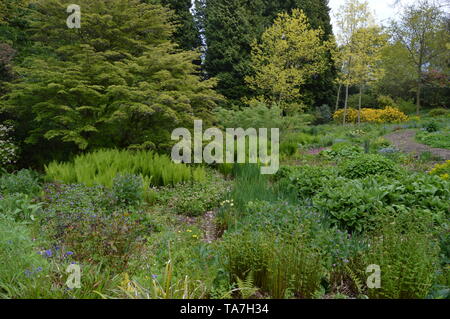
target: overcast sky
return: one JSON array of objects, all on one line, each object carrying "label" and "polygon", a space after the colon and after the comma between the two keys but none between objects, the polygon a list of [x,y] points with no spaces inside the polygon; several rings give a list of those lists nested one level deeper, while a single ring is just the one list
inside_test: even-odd
[{"label": "overcast sky", "polygon": [[[375,14],[378,23],[386,24],[390,18],[395,18],[396,14],[399,9],[398,7],[394,8],[393,5],[396,0],[368,0],[371,9]],[[331,9],[331,15],[334,26],[334,17],[335,13],[339,10],[339,7],[345,3],[345,0],[329,0],[329,5]],[[402,0],[401,2],[404,4],[414,3],[417,0]],[[336,30],[336,27],[333,28]]]}]

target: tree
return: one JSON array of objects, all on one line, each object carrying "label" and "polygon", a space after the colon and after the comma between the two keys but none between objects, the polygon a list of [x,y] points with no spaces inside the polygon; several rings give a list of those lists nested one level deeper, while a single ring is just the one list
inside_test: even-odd
[{"label": "tree", "polygon": [[172,20],[177,26],[173,36],[174,41],[179,45],[181,49],[186,50],[193,50],[199,48],[202,44],[200,36],[200,32],[194,18],[194,16],[191,11],[192,5],[192,0],[156,0],[153,2],[160,2],[162,5],[167,6],[175,12],[175,16]]},{"label": "tree", "polygon": [[[245,77],[252,75],[251,58],[251,50],[254,40],[259,41],[263,32],[271,25],[279,13],[284,12],[290,13],[293,9],[301,9],[305,12],[313,29],[322,28],[323,32],[322,37],[325,42],[332,36],[332,29],[330,21],[328,0],[255,0],[251,1],[233,0],[197,0],[197,14],[206,44],[204,67],[207,76],[217,77],[219,81],[218,91],[229,99],[231,104],[241,104],[242,98],[251,96],[255,93],[245,84]],[[304,86],[304,98],[308,97],[308,105],[329,103],[330,96],[334,94],[333,80],[335,76],[335,67],[331,65],[328,69],[317,77],[308,79]],[[327,58],[331,61],[331,55]]]},{"label": "tree", "polygon": [[354,36],[357,31],[362,28],[367,28],[374,20],[373,16],[369,9],[368,1],[351,0],[347,0],[345,4],[341,6],[336,16],[337,23],[338,27],[337,38],[339,49],[334,51],[334,59],[338,68],[341,70],[341,74],[338,78],[338,80],[340,87],[338,91],[337,106],[342,85],[345,85],[345,100],[343,122],[345,125],[348,105],[349,86],[357,83],[358,81],[355,76],[354,61],[356,53],[356,47],[354,41],[355,37]]},{"label": "tree", "polygon": [[303,95],[302,88],[308,79],[325,71],[328,66],[327,54],[332,44],[331,41],[322,41],[323,31],[319,29],[312,29],[305,14],[302,10],[294,9],[291,15],[284,13],[279,14],[273,25],[264,32],[260,43],[254,42],[252,49],[252,65],[254,72],[253,76],[246,77],[246,81],[253,89],[262,94],[262,99],[272,104],[276,104],[286,110],[293,111],[300,111],[305,105],[300,101]]},{"label": "tree", "polygon": [[399,22],[393,21],[391,27],[394,39],[404,45],[408,52],[408,57],[415,66],[416,84],[416,111],[419,115],[421,106],[421,96],[425,72],[432,62],[448,52],[446,45],[449,41],[449,35],[445,18],[445,14],[438,4],[428,0],[420,0],[417,4],[405,6]]},{"label": "tree", "polygon": [[18,123],[22,139],[26,141],[24,155],[39,160],[63,159],[72,153],[101,147],[140,148],[166,150],[170,145],[170,134],[173,129],[180,126],[190,127],[197,116],[212,122],[212,111],[220,97],[212,90],[215,80],[202,81],[195,75],[196,66],[191,62],[198,58],[198,53],[179,51],[170,40],[174,27],[168,22],[170,11],[158,5],[141,3],[137,0],[99,0],[93,3],[89,0],[78,0],[79,5],[84,8],[81,29],[68,29],[63,22],[67,17],[65,10],[66,4],[61,0],[42,0],[36,9],[32,31],[37,42],[47,45],[50,55],[44,56],[30,56],[17,70],[22,80],[10,85],[10,90],[1,106],[0,110]]},{"label": "tree", "polygon": [[381,51],[381,67],[384,71],[383,75],[375,84],[376,91],[381,95],[386,95],[403,99],[404,100],[409,100],[413,97],[411,92],[415,86],[415,75],[416,69],[409,56],[408,50],[406,48],[400,41],[389,42]]},{"label": "tree", "polygon": [[382,33],[381,28],[377,27],[371,27],[367,28],[361,28],[354,32],[352,39],[351,39],[353,55],[353,65],[355,80],[359,87],[358,124],[360,124],[361,102],[363,90],[364,86],[370,82],[374,82],[380,78],[381,78],[384,71],[381,67],[380,61],[382,57],[381,52],[387,41],[386,35]]}]

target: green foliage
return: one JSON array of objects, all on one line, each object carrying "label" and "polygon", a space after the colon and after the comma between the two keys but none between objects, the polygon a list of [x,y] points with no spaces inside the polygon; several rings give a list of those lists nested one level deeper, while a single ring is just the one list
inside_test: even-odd
[{"label": "green foliage", "polygon": [[326,187],[312,199],[317,208],[331,217],[332,222],[345,229],[359,232],[372,229],[387,216],[401,216],[410,211],[423,212],[417,215],[429,215],[437,225],[443,225],[448,215],[448,202],[450,198],[450,190],[448,182],[437,177],[423,174],[404,174],[391,178],[384,176],[373,176],[363,179],[350,180],[346,179],[338,179]]},{"label": "green foliage", "polygon": [[[174,41],[179,45],[181,49],[186,50],[192,50],[196,49],[200,47],[202,43],[201,42],[200,33],[194,17],[190,11],[192,4],[192,0],[159,0],[160,3],[174,10],[175,14],[173,21],[177,26],[176,30],[173,35]],[[157,4],[158,0],[152,2]]]},{"label": "green foliage", "polygon": [[450,113],[449,112],[447,109],[441,108],[437,108],[429,111],[428,115],[432,117],[435,117],[444,116]]},{"label": "green foliage", "polygon": [[12,128],[6,125],[0,124],[0,168],[5,167],[14,163],[17,157],[18,148],[13,142],[9,135],[12,130]]},{"label": "green foliage", "polygon": [[230,234],[225,237],[223,245],[225,260],[225,267],[232,277],[232,281],[246,277],[250,272],[254,277],[254,282],[256,286],[269,293],[271,297],[277,299],[289,297],[290,294],[304,298],[310,298],[319,287],[322,275],[319,259],[319,254],[314,250],[308,247],[301,234],[295,233],[288,236],[283,236],[283,240],[274,238],[270,233],[245,231],[243,232]]},{"label": "green foliage", "polygon": [[395,162],[383,156],[376,154],[363,154],[351,159],[346,160],[339,164],[339,174],[347,178],[353,179],[366,177],[373,175],[381,175],[392,176],[397,174],[399,169]]},{"label": "green foliage", "polygon": [[0,177],[0,193],[5,194],[10,194],[19,193],[33,196],[38,194],[41,189],[36,173],[30,170],[23,169],[13,174],[5,174]]},{"label": "green foliage", "polygon": [[282,131],[299,128],[306,125],[308,122],[308,117],[299,115],[293,116],[284,116],[282,110],[276,106],[269,108],[265,103],[255,102],[248,107],[243,108],[239,110],[229,110],[221,108],[217,109],[215,113],[220,126],[227,128],[242,128],[244,129],[253,128],[257,129],[262,128],[266,128],[269,130],[272,128],[278,128]]},{"label": "green foliage", "polygon": [[306,104],[303,95],[303,87],[309,78],[319,75],[326,71],[329,66],[327,56],[331,47],[331,42],[323,41],[324,32],[320,29],[313,29],[309,23],[307,17],[303,11],[298,9],[293,9],[291,14],[287,13],[280,13],[275,20],[273,25],[264,32],[260,42],[255,41],[252,45],[251,62],[254,74],[245,78],[250,87],[256,91],[258,98],[271,104],[277,104],[288,113],[302,112]]},{"label": "green foliage", "polygon": [[437,270],[438,260],[438,251],[437,246],[433,239],[428,235],[413,230],[405,231],[397,225],[387,225],[379,235],[373,237],[371,248],[362,258],[365,265],[375,264],[380,266],[381,270],[381,289],[368,289],[368,296],[372,299],[422,299],[426,297],[430,291]]},{"label": "green foliage", "polygon": [[409,114],[413,114],[416,110],[416,106],[413,102],[412,100],[405,100],[401,98],[397,99],[395,104],[396,104],[399,110],[408,115]]},{"label": "green foliage", "polygon": [[[361,101],[362,107],[371,108],[375,108],[379,107],[379,105],[377,99],[372,94],[368,94],[366,93],[361,95]],[[348,101],[348,106],[349,108],[358,109],[359,105],[359,98],[360,98],[359,94],[353,94],[349,96]]]},{"label": "green foliage", "polygon": [[144,186],[154,185],[155,186],[174,185],[178,183],[193,180],[202,182],[205,178],[205,171],[202,167],[190,168],[185,165],[173,163],[170,158],[164,155],[159,155],[149,151],[136,151],[100,150],[94,152],[76,156],[73,162],[61,163],[53,162],[45,166],[47,177],[51,180],[58,180],[67,183],[83,183],[89,186],[97,184],[112,187],[113,181],[117,174],[129,174],[142,175],[144,180]]},{"label": "green foliage", "polygon": [[423,128],[429,133],[433,133],[439,131],[440,127],[440,125],[435,121],[433,120],[429,122],[424,124]]},{"label": "green foliage", "polygon": [[30,232],[24,225],[17,223],[0,215],[0,258],[1,262],[0,273],[0,298],[26,298],[33,295],[38,296],[40,295],[39,291],[49,289],[48,279],[46,275],[48,272],[49,266],[45,259],[38,254],[37,243],[33,241]]},{"label": "green foliage", "polygon": [[178,51],[169,39],[174,28],[167,21],[171,16],[168,10],[158,5],[149,4],[136,0],[100,0],[93,7],[89,0],[82,0],[77,4],[83,7],[83,30],[92,30],[87,34],[69,28],[65,25],[67,4],[59,0],[44,0],[37,3],[31,30],[35,40],[42,43],[50,52],[41,56],[33,55],[28,57],[18,70],[22,80],[9,86],[9,91],[2,104],[2,111],[10,118],[15,120],[25,144],[24,156],[43,163],[55,158],[66,159],[71,155],[82,150],[104,147],[129,147],[147,149],[168,150],[171,144],[170,133],[176,127],[191,127],[194,118],[200,117],[208,123],[212,120],[211,111],[221,98],[211,89],[215,84],[214,80],[201,81],[197,74],[197,67],[191,62],[199,57],[199,53]]},{"label": "green foliage", "polygon": [[[306,199],[310,198],[319,192],[337,177],[337,172],[334,168],[330,167],[318,167],[306,165],[307,166],[296,167],[293,171],[288,178],[290,185],[296,192],[299,198]],[[283,175],[283,172],[278,172]]]},{"label": "green foliage", "polygon": [[417,141],[424,144],[437,148],[443,148],[450,149],[450,132],[439,131],[437,132],[419,132],[416,136]]},{"label": "green foliage", "polygon": [[202,182],[186,183],[179,184],[172,187],[158,188],[156,196],[158,202],[165,205],[169,210],[175,213],[190,216],[200,216],[209,211],[219,207],[222,200],[224,200],[230,190],[230,186],[228,182],[224,181],[217,176],[213,176]]},{"label": "green foliage", "polygon": [[119,206],[128,207],[137,207],[142,203],[144,195],[143,188],[143,180],[142,176],[138,176],[130,174],[119,174],[113,179],[112,193],[116,201]]},{"label": "green foliage", "polygon": [[326,150],[321,152],[320,155],[326,157],[324,158],[333,159],[340,159],[353,158],[359,156],[362,152],[363,154],[364,150],[362,147],[346,142],[340,142],[333,145],[331,149],[332,150]]},{"label": "green foliage", "polygon": [[40,213],[42,207],[42,203],[35,203],[30,199],[29,195],[18,193],[14,193],[16,194],[8,195],[0,200],[0,214],[5,216],[11,218],[17,222],[22,222],[29,223],[35,220],[36,216]]},{"label": "green foliage", "polygon": [[145,214],[116,208],[114,196],[100,187],[90,188],[78,185],[71,186],[51,186],[46,193],[46,197],[49,201],[44,210],[39,217],[41,227],[40,231],[53,242],[61,243],[79,262],[102,264],[115,272],[122,272],[128,265],[131,258],[140,252],[143,244],[143,236],[153,231],[154,227]]},{"label": "green foliage", "polygon": [[[254,93],[245,85],[244,78],[252,74],[250,59],[251,45],[255,40],[259,41],[262,34],[267,27],[271,26],[278,13],[285,12],[290,12],[295,8],[300,8],[305,12],[313,28],[321,28],[324,32],[323,36],[326,41],[332,34],[328,3],[326,1],[306,0],[296,0],[288,1],[284,0],[270,1],[257,0],[248,2],[236,0],[199,0],[197,7],[197,13],[200,25],[204,30],[203,34],[205,38],[207,49],[205,59],[205,69],[208,75],[219,78],[218,91],[234,103],[240,103],[241,99]],[[305,99],[308,95],[308,105],[331,104],[334,93],[333,82],[336,73],[330,68],[324,74],[313,79],[309,79],[305,87]]]}]

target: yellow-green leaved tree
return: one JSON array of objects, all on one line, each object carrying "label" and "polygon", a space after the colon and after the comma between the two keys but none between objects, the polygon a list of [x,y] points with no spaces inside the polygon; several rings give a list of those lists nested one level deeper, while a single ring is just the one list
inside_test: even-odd
[{"label": "yellow-green leaved tree", "polygon": [[302,87],[308,79],[323,72],[329,67],[327,57],[334,42],[321,40],[324,32],[320,29],[312,29],[304,12],[298,9],[294,9],[291,15],[284,13],[279,14],[273,25],[265,31],[260,42],[254,42],[252,46],[252,66],[255,74],[245,78],[250,87],[257,91],[261,99],[270,104],[276,104],[289,113],[301,111],[304,107],[302,100]]},{"label": "yellow-green leaved tree", "polygon": [[384,72],[381,66],[382,50],[387,43],[387,35],[382,33],[381,27],[373,26],[375,27],[360,28],[354,33],[351,41],[352,45],[353,67],[354,81],[359,87],[359,97],[358,120],[359,125],[361,121],[361,100],[364,86],[369,82],[373,82],[381,78]]}]

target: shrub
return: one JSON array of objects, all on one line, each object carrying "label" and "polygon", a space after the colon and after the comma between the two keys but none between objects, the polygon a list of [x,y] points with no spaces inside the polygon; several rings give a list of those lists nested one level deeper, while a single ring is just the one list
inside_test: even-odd
[{"label": "shrub", "polygon": [[126,268],[131,258],[139,253],[146,235],[150,234],[155,228],[148,215],[137,211],[131,211],[115,207],[115,197],[107,190],[100,186],[92,187],[81,185],[50,185],[46,190],[45,197],[48,202],[39,217],[42,235],[55,242],[60,243],[73,253],[77,261],[100,264],[111,267],[115,271]]},{"label": "shrub", "polygon": [[316,109],[314,113],[315,119],[314,124],[318,125],[321,124],[325,124],[330,122],[333,120],[331,108],[327,105],[325,104]]},{"label": "shrub", "polygon": [[435,117],[444,116],[448,114],[450,112],[446,109],[442,108],[438,108],[430,110],[428,114],[430,115],[428,116]]},{"label": "shrub", "polygon": [[17,157],[18,148],[13,142],[9,135],[12,130],[12,127],[6,125],[0,124],[0,168],[5,167],[14,163]]},{"label": "shrub", "polygon": [[416,140],[421,143],[431,146],[431,147],[442,148],[450,149],[450,132],[435,132],[431,133],[424,131],[420,132],[416,135]]},{"label": "shrub", "polygon": [[319,167],[306,165],[296,168],[294,172],[289,177],[291,188],[293,188],[298,195],[299,198],[306,199],[310,198],[319,192],[325,187],[331,183],[337,176],[336,170],[331,167]]},{"label": "shrub", "polygon": [[18,193],[14,193],[16,194],[9,195],[4,198],[0,199],[0,214],[13,219],[18,222],[30,222],[35,220],[35,218],[40,212],[42,207],[42,203],[33,203],[29,196],[29,195]]},{"label": "shrub", "polygon": [[444,163],[440,164],[436,164],[434,168],[430,171],[430,175],[435,175],[440,177],[446,180],[449,180],[450,178],[450,160],[448,160]]},{"label": "shrub", "polygon": [[344,161],[339,164],[339,174],[344,177],[352,179],[361,178],[372,175],[383,175],[392,176],[398,173],[399,169],[393,161],[383,156],[376,154],[363,154],[351,159],[349,159]]},{"label": "shrub", "polygon": [[119,174],[127,174],[142,175],[146,186],[150,185],[159,186],[171,185],[192,180],[201,181],[205,180],[205,170],[200,167],[194,169],[185,165],[173,163],[170,158],[164,155],[160,155],[147,151],[138,151],[100,150],[95,152],[76,156],[73,162],[63,163],[52,162],[45,168],[47,176],[50,180],[57,180],[68,184],[77,183],[85,183],[87,186],[100,185],[112,187],[114,178]]},{"label": "shrub", "polygon": [[49,280],[45,277],[48,271],[49,266],[45,259],[37,253],[37,243],[33,241],[28,229],[24,226],[0,215],[0,298],[26,298],[38,294],[39,290],[45,290],[51,288],[47,284]]},{"label": "shrub", "polygon": [[351,180],[340,178],[322,188],[313,199],[314,206],[331,218],[331,222],[346,230],[359,232],[372,229],[381,221],[388,216],[400,216],[410,211],[420,212],[430,215],[435,225],[444,225],[448,217],[448,203],[450,199],[450,186],[448,182],[437,177],[424,174],[400,174],[392,178],[384,176],[370,176],[364,179]]},{"label": "shrub", "polygon": [[433,121],[426,123],[423,127],[427,132],[432,133],[439,131],[440,128],[438,123],[437,122],[433,120]]},{"label": "shrub", "polygon": [[324,158],[333,159],[340,159],[351,158],[355,157],[364,152],[364,150],[362,147],[346,142],[340,142],[342,143],[337,143],[332,146],[331,150],[326,150],[321,152],[320,155],[326,157]]},{"label": "shrub", "polygon": [[[402,112],[395,108],[391,107],[387,107],[381,110],[365,108],[361,109],[361,113],[360,116],[361,122],[374,123],[398,123],[407,121],[408,117]],[[352,109],[347,109],[346,123],[357,123],[358,117],[358,110]],[[345,111],[346,110],[339,110],[333,114],[333,118],[337,123],[342,123]]]},{"label": "shrub", "polygon": [[172,187],[165,187],[157,190],[157,194],[158,202],[167,206],[173,213],[191,216],[199,216],[220,206],[220,202],[224,200],[230,190],[230,183],[215,176],[212,177],[201,183],[196,182],[192,183],[182,183]]},{"label": "shrub", "polygon": [[411,100],[404,100],[400,98],[401,99],[397,99],[395,104],[397,105],[399,110],[404,113],[407,114],[412,114],[416,112],[416,104]]},{"label": "shrub", "polygon": [[116,201],[119,206],[128,207],[137,207],[143,201],[144,195],[143,184],[143,180],[142,176],[138,176],[131,174],[118,174],[113,181],[112,193]]},{"label": "shrub", "polygon": [[37,178],[35,173],[30,170],[23,169],[14,174],[5,174],[0,177],[0,189],[1,193],[5,194],[9,194],[18,193],[30,195],[35,195],[39,193],[41,189]]}]

